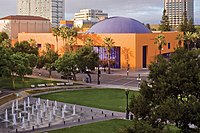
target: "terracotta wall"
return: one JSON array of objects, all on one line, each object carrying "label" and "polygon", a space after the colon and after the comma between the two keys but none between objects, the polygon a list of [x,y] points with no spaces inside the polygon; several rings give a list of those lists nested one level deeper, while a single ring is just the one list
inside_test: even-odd
[{"label": "terracotta wall", "polygon": [[[127,68],[127,54],[128,56],[128,64],[129,62],[131,68],[142,68],[142,49],[143,45],[148,47],[147,56],[147,64],[154,60],[155,56],[155,55],[159,54],[158,48],[156,44],[154,44],[154,38],[160,34],[160,33],[152,33],[150,34],[80,34],[78,35],[76,45],[84,45],[85,40],[89,37],[93,39],[94,41],[94,45],[97,46],[103,46],[103,39],[106,37],[111,37],[115,43],[114,42],[114,46],[116,46],[120,47],[120,54],[121,52],[120,58],[121,64],[121,68]],[[41,50],[45,49],[45,44],[48,43],[52,45],[54,45],[54,49],[57,50],[56,39],[56,38],[52,36],[52,33],[19,33],[18,36],[19,41],[27,40],[31,39],[35,39],[37,43],[42,45]],[[168,42],[170,42],[171,47],[169,50],[167,46],[168,45],[164,46],[162,53],[166,53],[173,52],[175,47],[176,47],[178,42],[175,38],[178,34],[182,34],[178,32],[170,32],[166,33],[161,33],[164,34],[165,36],[168,44]],[[59,54],[63,54],[65,50],[62,38],[59,37],[58,45],[59,53]]]},{"label": "terracotta wall", "polygon": [[[153,61],[155,60],[155,56],[159,54],[158,45],[154,44],[155,39],[159,34],[163,34],[165,37],[166,41],[166,45],[164,46],[163,47],[162,54],[169,53],[173,52],[176,47],[177,49],[178,43],[177,39],[176,41],[176,36],[179,34],[184,34],[181,32],[164,32],[162,33],[143,34],[137,34],[136,37],[136,52],[137,50],[136,59],[137,65],[136,63],[136,68],[142,68],[143,63],[142,62],[143,58],[142,53],[143,46],[147,46],[147,64],[149,64]],[[168,43],[170,43],[170,49],[168,49]]]}]

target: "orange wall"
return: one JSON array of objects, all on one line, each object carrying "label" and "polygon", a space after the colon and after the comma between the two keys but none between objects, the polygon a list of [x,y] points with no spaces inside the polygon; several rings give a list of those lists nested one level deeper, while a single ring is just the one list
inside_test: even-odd
[{"label": "orange wall", "polygon": [[[159,54],[158,48],[156,44],[154,44],[154,38],[160,34],[162,33],[151,33],[149,34],[79,34],[77,38],[77,42],[76,45],[84,45],[85,40],[89,37],[93,39],[94,41],[94,45],[97,46],[103,46],[103,39],[106,37],[111,37],[115,43],[114,42],[114,46],[116,46],[120,47],[120,54],[121,52],[120,58],[121,64],[121,68],[127,68],[127,55],[129,56],[128,63],[130,64],[130,68],[142,68],[142,47],[144,46],[148,46],[147,57],[147,64],[148,64],[154,60],[155,56],[155,55]],[[54,43],[54,49],[57,50],[56,39],[56,38],[52,36],[52,33],[18,33],[19,41],[22,41],[31,39],[35,39],[38,44],[42,44],[42,46],[41,50],[45,49],[45,44],[48,43],[53,45]],[[176,47],[178,42],[175,38],[181,32],[166,32],[168,33],[163,33],[166,39],[167,43],[170,42],[171,46],[170,50],[169,48],[168,50],[167,45],[163,47],[163,49],[162,53],[166,53],[173,52],[175,47]],[[64,53],[64,47],[63,43],[62,38],[59,37],[59,44],[58,48],[61,55]],[[128,53],[124,51],[128,50]]]},{"label": "orange wall", "polygon": [[136,53],[135,48],[135,35],[137,34],[81,34],[83,35],[79,35],[78,44],[82,44],[83,45],[86,38],[89,37],[93,39],[94,41],[94,45],[97,46],[103,46],[103,39],[106,37],[111,37],[113,40],[115,42],[113,46],[120,47],[120,51],[121,55],[120,54],[121,66],[126,69],[127,65],[125,57],[126,55],[124,51],[124,48],[129,49],[129,63],[131,68],[135,68],[136,64],[136,63],[134,59]]},{"label": "orange wall", "polygon": [[[136,68],[142,68],[142,50],[143,46],[147,46],[147,64],[149,64],[153,61],[155,60],[155,56],[159,54],[158,45],[154,44],[154,38],[156,38],[159,34],[163,34],[165,36],[166,44],[167,45],[163,46],[162,54],[167,53],[173,52],[176,47],[177,49],[178,40],[177,42],[176,37],[178,34],[182,34],[182,32],[164,32],[162,33],[141,34],[136,34],[136,40],[137,48],[136,46],[137,51],[136,58],[137,61]],[[170,49],[168,49],[168,43],[170,43]]]}]

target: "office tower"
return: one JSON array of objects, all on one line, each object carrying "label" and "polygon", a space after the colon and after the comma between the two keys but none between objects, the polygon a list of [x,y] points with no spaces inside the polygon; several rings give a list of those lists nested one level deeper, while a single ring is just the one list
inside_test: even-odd
[{"label": "office tower", "polygon": [[58,26],[60,22],[61,19],[62,21],[65,17],[65,0],[18,0],[17,3],[17,11],[18,15],[23,15],[38,16],[43,17],[47,19],[50,19],[51,22],[53,27],[56,26]]},{"label": "office tower", "polygon": [[101,20],[103,20],[107,18],[108,18],[108,14],[103,12],[102,10],[88,9],[83,9],[82,11],[81,9],[79,13],[75,13],[74,18],[75,22],[77,20],[88,20],[93,22],[97,22]]},{"label": "office tower", "polygon": [[186,16],[188,20],[189,20],[193,19],[192,20],[194,23],[194,0],[164,0],[164,5],[166,12],[167,16],[168,14],[170,25],[173,26],[177,26],[181,24],[182,21],[183,23],[183,17]]}]

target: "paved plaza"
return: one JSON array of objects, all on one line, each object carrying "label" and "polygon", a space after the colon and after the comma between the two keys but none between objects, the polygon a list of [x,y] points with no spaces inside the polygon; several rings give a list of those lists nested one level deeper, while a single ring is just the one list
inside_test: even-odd
[{"label": "paved plaza", "polygon": [[125,113],[123,113],[112,111],[101,109],[94,108],[83,106],[63,103],[61,102],[46,100],[38,98],[33,98],[32,96],[29,100],[29,98],[25,98],[19,101],[16,100],[11,103],[13,104],[8,105],[7,108],[6,112],[0,115],[0,132],[4,133],[9,132],[41,132],[62,128],[75,126],[94,122],[107,120],[114,119],[121,119],[125,118]]}]

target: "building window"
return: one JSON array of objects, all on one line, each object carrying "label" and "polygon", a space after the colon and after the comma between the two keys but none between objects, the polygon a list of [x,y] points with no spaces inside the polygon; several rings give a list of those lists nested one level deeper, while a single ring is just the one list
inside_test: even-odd
[{"label": "building window", "polygon": [[41,44],[37,44],[37,47],[40,48],[41,48],[42,45]]},{"label": "building window", "polygon": [[168,44],[168,48],[169,50],[171,46],[170,45],[170,41]]}]

